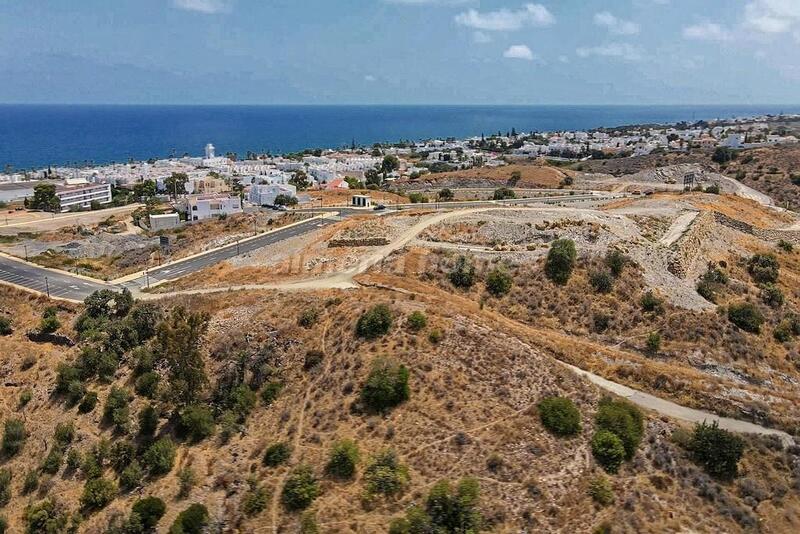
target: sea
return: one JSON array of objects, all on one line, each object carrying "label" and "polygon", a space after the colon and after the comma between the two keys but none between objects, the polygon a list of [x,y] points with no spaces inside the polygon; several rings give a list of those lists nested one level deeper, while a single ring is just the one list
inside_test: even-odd
[{"label": "sea", "polygon": [[300,106],[64,105],[10,105],[0,105],[0,171],[32,169],[60,165],[93,165],[201,154],[206,143],[215,144],[218,155],[232,152],[243,156],[248,152],[279,154],[307,149],[367,146],[377,143],[452,137],[462,138],[516,130],[520,132],[574,130],[625,125],[720,119],[768,114],[800,113],[800,106],[749,105],[729,106],[598,106],[463,106],[459,105],[403,106]]}]

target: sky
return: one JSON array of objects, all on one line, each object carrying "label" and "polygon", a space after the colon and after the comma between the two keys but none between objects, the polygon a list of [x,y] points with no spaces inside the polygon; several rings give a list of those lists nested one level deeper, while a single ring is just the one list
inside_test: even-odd
[{"label": "sky", "polygon": [[366,0],[0,0],[0,103],[229,104],[800,104],[800,0]]}]

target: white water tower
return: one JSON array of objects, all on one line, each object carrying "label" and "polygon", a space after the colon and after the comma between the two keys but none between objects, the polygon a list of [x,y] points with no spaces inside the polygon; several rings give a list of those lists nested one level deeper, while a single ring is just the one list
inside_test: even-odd
[{"label": "white water tower", "polygon": [[205,159],[213,159],[215,156],[215,148],[213,144],[209,143],[205,146]]}]

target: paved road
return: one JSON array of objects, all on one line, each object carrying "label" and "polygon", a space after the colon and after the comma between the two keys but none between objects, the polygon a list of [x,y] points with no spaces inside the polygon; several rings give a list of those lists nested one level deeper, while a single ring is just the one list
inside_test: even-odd
[{"label": "paved road", "polygon": [[67,272],[62,273],[46,269],[30,264],[10,259],[4,256],[0,256],[0,281],[6,282],[44,293],[52,297],[73,300],[82,300],[94,291],[110,287],[100,282],[94,282],[73,276]]}]

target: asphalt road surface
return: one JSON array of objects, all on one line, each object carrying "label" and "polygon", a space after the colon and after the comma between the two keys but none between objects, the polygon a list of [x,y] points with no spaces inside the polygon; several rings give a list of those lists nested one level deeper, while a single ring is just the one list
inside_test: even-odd
[{"label": "asphalt road surface", "polygon": [[124,283],[120,286],[132,289],[140,289],[159,281],[176,279],[204,268],[235,257],[290,238],[302,235],[337,222],[337,220],[327,219],[313,219],[296,225],[274,231],[238,244],[233,244],[211,251],[207,253],[148,270],[146,275]]},{"label": "asphalt road surface", "polygon": [[56,298],[75,300],[82,300],[94,291],[110,287],[100,282],[91,282],[81,278],[75,277],[66,272],[62,273],[42,268],[34,265],[13,260],[0,256],[0,281],[6,282],[44,293]]}]

